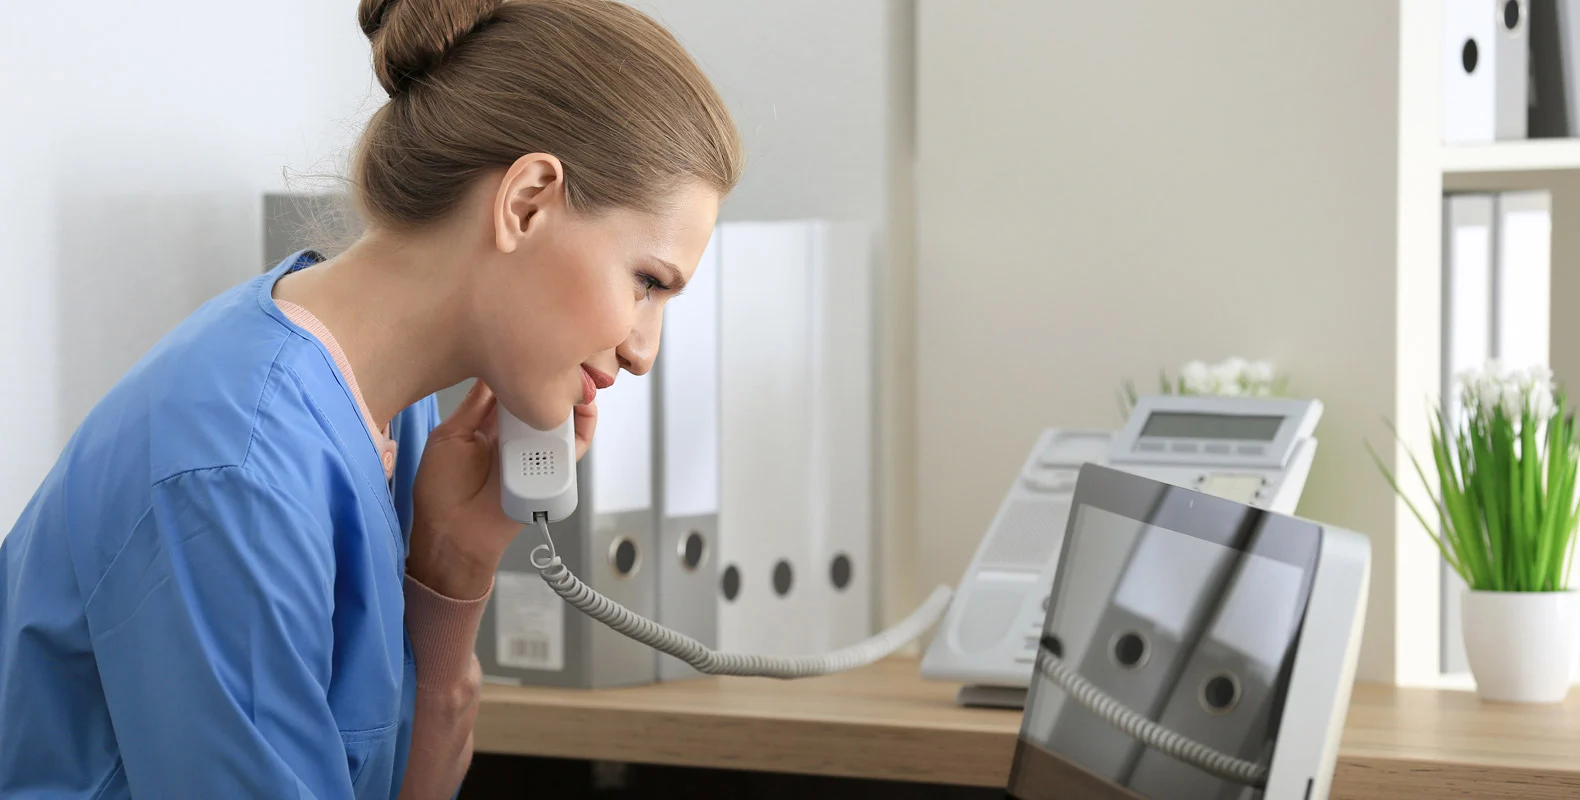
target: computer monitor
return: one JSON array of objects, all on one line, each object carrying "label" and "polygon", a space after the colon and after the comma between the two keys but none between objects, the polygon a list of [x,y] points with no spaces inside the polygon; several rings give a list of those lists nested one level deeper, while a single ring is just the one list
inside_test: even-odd
[{"label": "computer monitor", "polygon": [[1139,798],[1248,800],[1325,797],[1351,683],[1365,603],[1370,544],[1355,534],[1105,467],[1088,465],[1080,472],[1007,791],[1016,800]]}]

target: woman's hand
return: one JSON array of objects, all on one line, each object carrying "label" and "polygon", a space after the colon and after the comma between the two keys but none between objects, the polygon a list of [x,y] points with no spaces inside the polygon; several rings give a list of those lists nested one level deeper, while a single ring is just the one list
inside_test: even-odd
[{"label": "woman's hand", "polygon": [[[413,488],[414,516],[407,572],[415,579],[444,596],[464,600],[476,599],[488,591],[503,553],[523,527],[502,510],[498,454],[497,402],[491,390],[479,380],[452,415],[430,433]],[[578,406],[575,413],[576,453],[578,459],[588,450],[596,420],[596,408]]]}]

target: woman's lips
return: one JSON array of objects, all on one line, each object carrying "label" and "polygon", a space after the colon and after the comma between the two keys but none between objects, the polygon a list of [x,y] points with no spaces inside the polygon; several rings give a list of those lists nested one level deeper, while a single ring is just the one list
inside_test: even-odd
[{"label": "woman's lips", "polygon": [[597,390],[607,388],[614,383],[614,378],[596,369],[582,365],[583,381],[583,404],[593,404]]}]

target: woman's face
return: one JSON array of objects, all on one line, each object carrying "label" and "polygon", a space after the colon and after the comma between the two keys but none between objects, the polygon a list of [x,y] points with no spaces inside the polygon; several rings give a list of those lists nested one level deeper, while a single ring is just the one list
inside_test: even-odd
[{"label": "woman's face", "polygon": [[606,388],[622,370],[640,376],[650,369],[658,351],[663,309],[695,272],[713,231],[719,200],[717,193],[699,182],[674,191],[656,214],[617,208],[588,214],[567,207],[556,161],[541,170],[518,162],[502,183],[495,209],[496,244],[501,257],[488,259],[474,288],[473,308],[486,341],[480,343],[482,376],[507,410],[533,427],[546,430],[561,424],[598,389]]}]

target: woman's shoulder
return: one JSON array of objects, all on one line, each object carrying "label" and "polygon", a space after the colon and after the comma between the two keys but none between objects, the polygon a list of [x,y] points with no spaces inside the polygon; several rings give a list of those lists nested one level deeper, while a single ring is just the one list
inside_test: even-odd
[{"label": "woman's shoulder", "polygon": [[191,470],[244,465],[267,454],[270,447],[286,447],[299,454],[295,462],[311,457],[314,447],[335,447],[335,429],[359,421],[353,405],[335,396],[339,388],[334,371],[311,341],[257,303],[258,281],[249,281],[209,301],[164,337],[112,387],[88,415],[74,439],[76,447],[130,453],[145,450],[151,483]]}]

